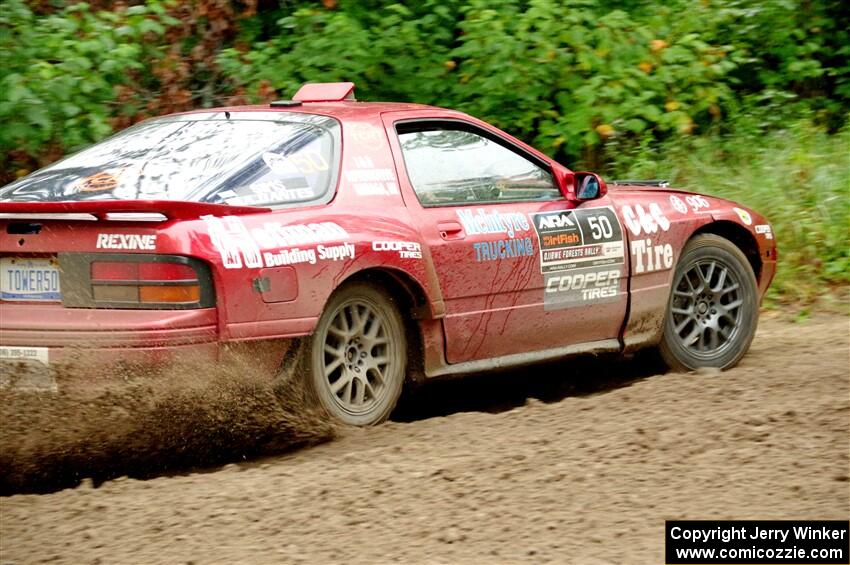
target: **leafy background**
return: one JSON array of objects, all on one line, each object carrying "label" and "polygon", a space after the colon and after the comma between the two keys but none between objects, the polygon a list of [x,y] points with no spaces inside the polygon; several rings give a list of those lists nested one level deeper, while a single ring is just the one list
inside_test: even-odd
[{"label": "leafy background", "polygon": [[781,251],[780,271],[771,294],[771,303],[809,303],[825,295],[845,295],[850,278],[850,208],[847,203],[850,190],[850,12],[842,0],[424,0],[408,3],[373,0],[159,0],[87,3],[58,0],[0,0],[0,182],[7,182],[146,117],[200,107],[268,101],[291,96],[302,82],[352,80],[360,99],[413,101],[461,109],[491,122],[534,145],[574,169],[596,169],[607,177],[662,177],[686,187],[736,199],[767,214],[775,224]]}]

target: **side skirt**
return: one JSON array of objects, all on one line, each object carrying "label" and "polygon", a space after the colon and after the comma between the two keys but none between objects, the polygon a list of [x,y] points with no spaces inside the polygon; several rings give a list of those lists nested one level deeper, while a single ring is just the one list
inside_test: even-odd
[{"label": "side skirt", "polygon": [[505,369],[566,358],[572,356],[584,354],[617,353],[621,352],[621,345],[618,339],[608,339],[540,351],[508,355],[491,359],[470,361],[449,365],[427,366],[425,372],[427,378],[455,376]]}]

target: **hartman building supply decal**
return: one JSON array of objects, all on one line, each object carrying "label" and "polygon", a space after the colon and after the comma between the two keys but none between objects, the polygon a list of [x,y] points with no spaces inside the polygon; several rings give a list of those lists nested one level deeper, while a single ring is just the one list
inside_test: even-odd
[{"label": "hartman building supply decal", "polygon": [[624,264],[624,248],[622,228],[614,210],[610,207],[593,208],[548,212],[532,214],[532,220],[540,241],[541,272],[545,274],[581,268],[607,266]]},{"label": "hartman building supply decal", "polygon": [[291,225],[282,225],[277,222],[266,222],[260,227],[248,229],[239,217],[233,216],[218,217],[212,216],[202,216],[207,226],[212,243],[220,253],[223,265],[226,269],[272,267],[304,263],[314,264],[319,260],[337,261],[354,258],[355,249],[353,244],[346,243],[335,245],[315,245],[349,239],[349,234],[340,226],[332,222],[325,222]]}]

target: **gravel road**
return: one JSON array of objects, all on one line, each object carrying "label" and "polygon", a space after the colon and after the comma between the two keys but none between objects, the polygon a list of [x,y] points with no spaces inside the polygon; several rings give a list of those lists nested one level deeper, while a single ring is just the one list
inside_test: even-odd
[{"label": "gravel road", "polygon": [[389,424],[366,430],[344,430],[336,440],[285,455],[146,480],[123,478],[40,495],[15,495],[0,499],[0,563],[16,563],[542,563],[663,563],[664,519],[848,519],[850,515],[850,317],[819,314],[799,324],[764,316],[751,352],[737,369],[722,373],[652,375],[644,364],[587,359],[506,374],[429,385]]}]

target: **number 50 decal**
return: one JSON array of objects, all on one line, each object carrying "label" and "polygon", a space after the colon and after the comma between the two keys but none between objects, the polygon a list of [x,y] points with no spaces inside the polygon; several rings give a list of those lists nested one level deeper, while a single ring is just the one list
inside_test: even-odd
[{"label": "number 50 decal", "polygon": [[532,221],[540,242],[540,250],[541,272],[545,274],[586,268],[624,264],[625,252],[621,224],[613,208],[609,207],[586,208],[588,209],[556,210],[532,214]]},{"label": "number 50 decal", "polygon": [[610,239],[613,235],[613,228],[609,218],[603,214],[598,216],[590,216],[587,218],[587,222],[591,229],[591,236],[593,240]]},{"label": "number 50 decal", "polygon": [[302,174],[308,174],[326,171],[328,170],[329,166],[324,157],[319,153],[315,151],[305,152],[297,153],[288,157],[290,161],[294,163]]}]

